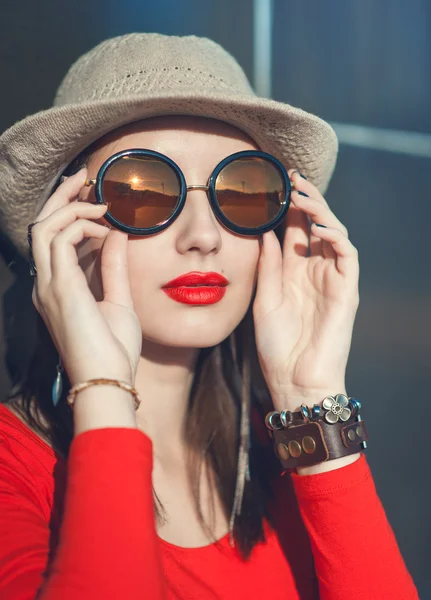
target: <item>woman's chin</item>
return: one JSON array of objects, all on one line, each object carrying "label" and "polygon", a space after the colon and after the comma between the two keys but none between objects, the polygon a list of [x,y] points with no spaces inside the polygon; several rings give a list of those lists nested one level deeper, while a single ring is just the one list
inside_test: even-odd
[{"label": "woman's chin", "polygon": [[[230,336],[244,317],[247,307],[240,311],[237,307],[228,306],[224,311],[218,310],[211,311],[206,309],[202,310],[194,308],[188,311],[179,311],[143,310],[140,320],[143,335],[143,339],[151,340],[152,342],[166,346],[189,348],[207,348],[217,345]],[[152,320],[147,319],[149,314],[153,315]]]},{"label": "woman's chin", "polygon": [[218,345],[230,335],[234,328],[223,331],[216,331],[212,328],[207,330],[201,327],[200,330],[195,332],[182,330],[173,331],[170,335],[165,331],[158,335],[154,332],[150,333],[143,330],[143,339],[162,346],[175,348],[194,349],[200,349],[207,348]]}]

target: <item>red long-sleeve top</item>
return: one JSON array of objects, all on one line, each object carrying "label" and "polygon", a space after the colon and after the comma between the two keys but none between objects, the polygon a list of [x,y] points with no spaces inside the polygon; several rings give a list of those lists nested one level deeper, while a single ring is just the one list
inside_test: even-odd
[{"label": "red long-sleeve top", "polygon": [[255,547],[249,560],[243,560],[225,537],[219,543],[200,548],[181,548],[159,539],[155,528],[152,485],[152,442],[140,429],[106,428],[84,432],[73,438],[67,462],[60,457],[5,406],[0,405],[0,600],[107,600],[120,598],[154,600],[264,600],[418,600],[418,595],[378,496],[365,455],[352,464],[330,472],[304,476],[293,474],[279,477],[276,483],[277,532],[266,525],[266,542]]}]

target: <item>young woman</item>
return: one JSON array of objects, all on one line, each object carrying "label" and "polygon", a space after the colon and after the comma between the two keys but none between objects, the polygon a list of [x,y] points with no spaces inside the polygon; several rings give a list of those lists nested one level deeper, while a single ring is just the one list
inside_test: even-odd
[{"label": "young woman", "polygon": [[29,241],[34,304],[40,316],[40,338],[31,369],[0,408],[0,597],[6,599],[174,598],[189,599],[412,599],[418,596],[376,492],[364,453],[366,431],[359,414],[360,403],[346,394],[345,374],[358,300],[358,256],[347,232],[322,196],[333,170],[337,150],[335,134],[324,121],[288,105],[255,97],[239,66],[223,49],[205,38],[134,34],[106,41],[75,62],[58,91],[55,107],[19,122],[0,137],[0,204],[4,230],[24,255]]}]

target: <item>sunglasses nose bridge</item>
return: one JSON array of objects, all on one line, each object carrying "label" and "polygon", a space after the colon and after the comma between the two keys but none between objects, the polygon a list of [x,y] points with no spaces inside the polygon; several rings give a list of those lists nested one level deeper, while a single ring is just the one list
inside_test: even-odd
[{"label": "sunglasses nose bridge", "polygon": [[209,190],[209,186],[207,185],[189,185],[191,186],[187,186],[186,189],[187,191],[192,190],[198,189],[207,191]]}]

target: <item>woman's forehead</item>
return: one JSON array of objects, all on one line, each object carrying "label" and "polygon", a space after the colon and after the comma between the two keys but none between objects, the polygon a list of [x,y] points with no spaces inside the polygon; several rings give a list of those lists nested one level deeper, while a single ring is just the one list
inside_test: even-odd
[{"label": "woman's forehead", "polygon": [[257,147],[254,141],[244,132],[232,125],[219,120],[198,116],[176,115],[165,115],[136,121],[118,128],[99,139],[94,145],[95,150],[109,145],[116,146],[124,140],[143,139],[149,140],[158,138],[166,140],[171,138],[176,141],[179,135],[186,136],[190,139],[207,136],[214,136],[222,139],[242,141],[252,146]]},{"label": "woman's forehead", "polygon": [[103,161],[115,153],[127,149],[136,147],[152,149],[166,155],[175,160],[179,160],[187,155],[191,159],[197,159],[204,160],[205,156],[211,158],[211,162],[220,160],[228,155],[241,150],[258,149],[258,147],[248,135],[231,125],[218,120],[201,117],[176,115],[170,115],[133,122],[111,132],[94,144],[93,160]]}]

